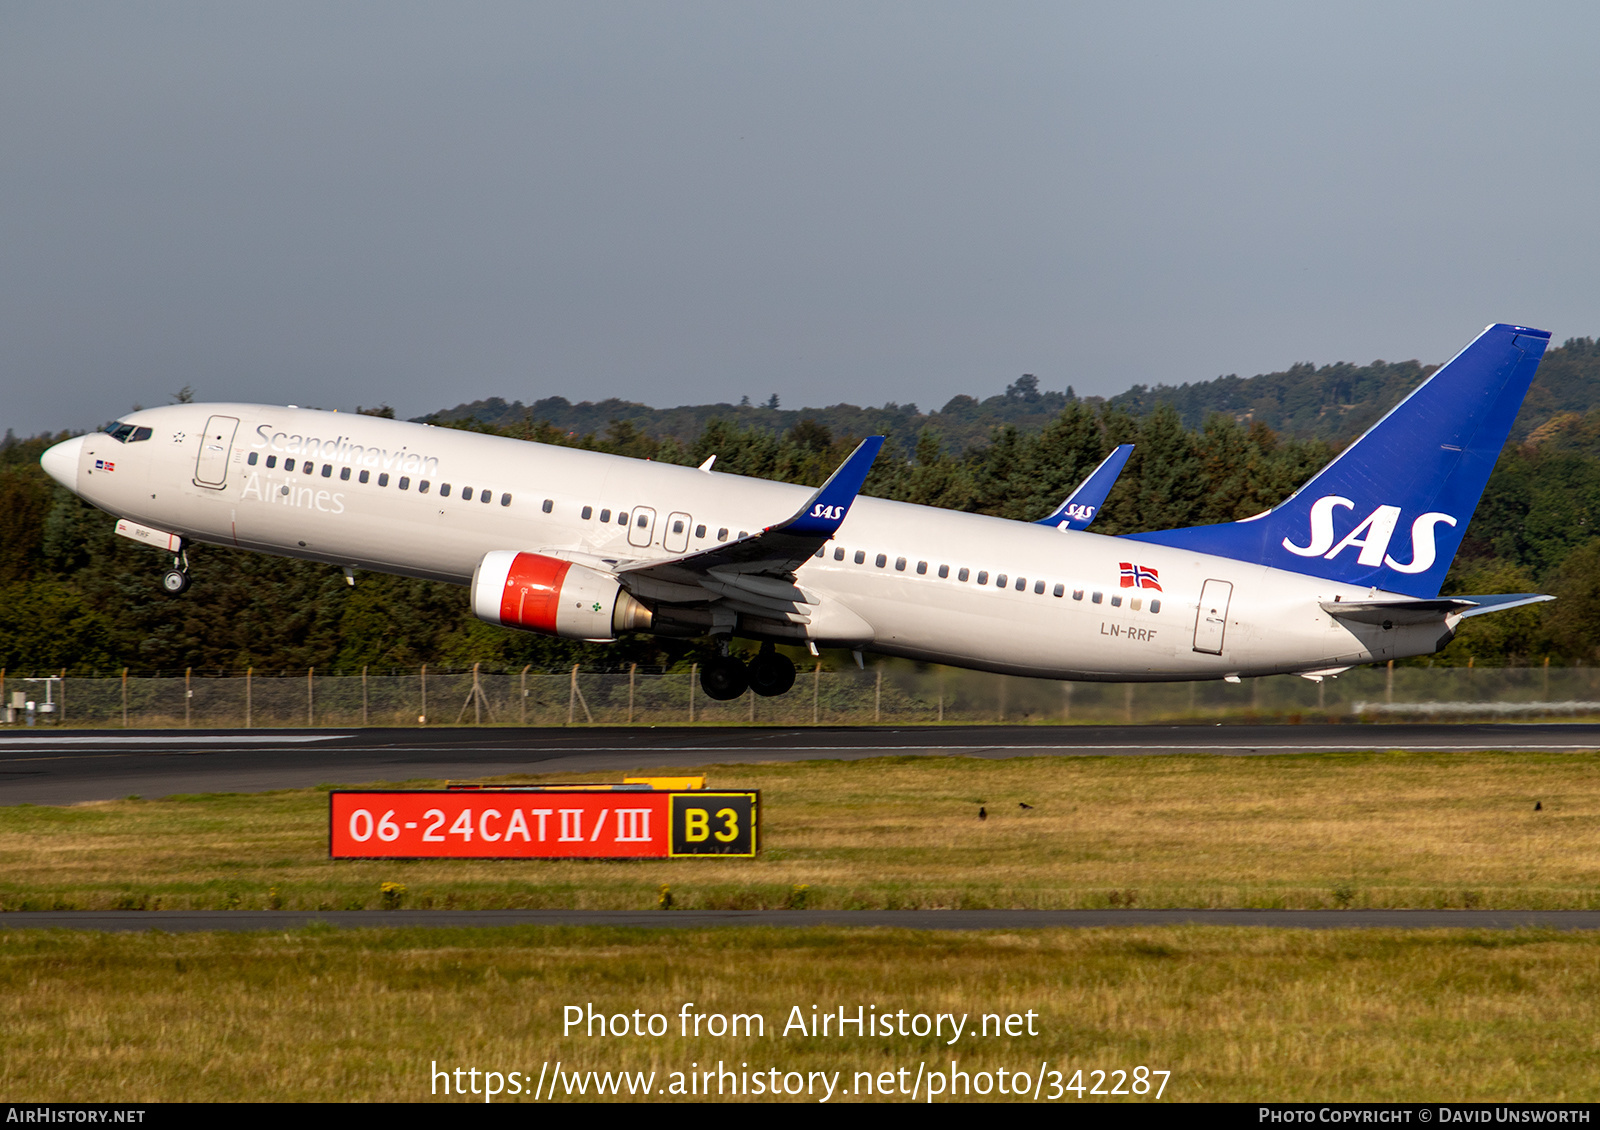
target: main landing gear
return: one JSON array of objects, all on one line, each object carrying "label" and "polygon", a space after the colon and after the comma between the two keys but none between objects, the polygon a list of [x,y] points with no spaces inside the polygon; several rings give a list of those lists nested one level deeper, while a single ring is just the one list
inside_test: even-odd
[{"label": "main landing gear", "polygon": [[163,573],[161,583],[163,590],[169,595],[180,595],[190,587],[191,579],[188,570],[188,565],[186,553],[174,557],[172,567]]},{"label": "main landing gear", "polygon": [[725,654],[708,661],[700,670],[701,688],[709,698],[726,701],[738,698],[748,690],[765,697],[781,695],[793,686],[796,676],[794,664],[786,657],[776,652],[768,642],[748,666],[736,657]]}]

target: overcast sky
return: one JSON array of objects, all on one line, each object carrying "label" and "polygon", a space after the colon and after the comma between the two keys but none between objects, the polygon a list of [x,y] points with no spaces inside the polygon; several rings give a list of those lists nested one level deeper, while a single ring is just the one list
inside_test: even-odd
[{"label": "overcast sky", "polygon": [[1568,337],[1599,335],[1600,7],[1592,4],[902,3],[105,3],[3,1],[0,16],[0,425],[20,432],[89,427],[190,384],[201,398],[350,407],[388,402],[406,416],[480,397],[622,397],[659,405],[780,396],[785,406],[902,401],[936,409],[957,393],[994,394],[1024,371],[1084,394],[1280,369],[1296,361],[1445,360],[1490,321],[1519,321]]}]

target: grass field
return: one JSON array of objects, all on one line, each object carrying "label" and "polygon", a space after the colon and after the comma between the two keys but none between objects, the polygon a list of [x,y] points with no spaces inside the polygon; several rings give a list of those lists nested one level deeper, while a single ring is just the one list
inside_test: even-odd
[{"label": "grass field", "polygon": [[[817,928],[632,931],[591,928],[426,929],[406,927],[403,909],[391,929],[171,935],[0,930],[0,1095],[26,1101],[442,1099],[430,1067],[499,1072],[500,1099],[530,1098],[535,1078],[561,1061],[564,1086],[600,1087],[586,1072],[656,1072],[652,1088],[690,1087],[685,1072],[726,1067],[812,1088],[794,1101],[816,1101],[832,1075],[835,1101],[911,1097],[876,1089],[909,1087],[917,1071],[985,1073],[995,1101],[1000,1068],[1039,1080],[1042,1096],[1090,1100],[1067,1086],[1114,1088],[1118,1070],[1168,1071],[1165,1100],[1590,1100],[1600,1091],[1600,936],[1530,931],[1307,931],[1198,927],[955,933]],[[381,883],[404,884],[403,906],[648,908],[669,885],[677,907],[1074,907],[1135,906],[1591,908],[1600,903],[1600,754],[1363,754],[1289,756],[887,760],[702,767],[714,785],[763,789],[766,851],[757,861],[587,862],[334,862],[326,859],[326,791],[133,799],[63,808],[0,807],[0,906],[20,908],[378,908]],[[791,1009],[817,1007],[1004,1017],[1032,1012],[1037,1036],[814,1036],[782,1033]],[[660,1013],[666,1036],[590,1037],[561,1030],[564,1006],[593,1004],[601,1013]],[[686,1001],[700,1014],[760,1013],[764,1035],[678,1035],[676,1018]]]},{"label": "grass field", "polygon": [[1600,901],[1600,754],[1356,753],[1253,758],[1183,756],[988,760],[896,758],[872,761],[685,767],[709,773],[712,785],[763,789],[765,851],[756,861],[564,862],[336,862],[328,860],[325,791],[132,799],[62,808],[0,807],[0,906],[5,909],[378,908],[382,883],[401,883],[404,907],[560,907],[638,909],[655,907],[664,884],[679,908],[811,907],[816,908],[1023,907],[1246,907],[1595,908]]},{"label": "grass field", "polygon": [[[303,931],[249,935],[106,935],[0,930],[0,991],[7,1005],[0,1037],[0,1094],[25,1101],[298,1100],[445,1100],[433,1091],[432,1065],[522,1075],[526,1101],[544,1064],[570,1072],[653,1072],[659,1091],[695,1068],[835,1074],[836,1101],[861,1101],[859,1071],[873,1074],[906,1070],[892,1085],[908,1090],[918,1070],[979,1072],[1060,1070],[1061,1098],[1076,1072],[1107,1071],[1168,1070],[1164,1100],[1563,1101],[1594,1099],[1600,1084],[1600,939],[1592,935],[1515,932],[1285,931],[1204,927],[968,934],[822,929],[618,930],[529,928],[486,930]],[[812,1007],[969,1014],[968,1029],[953,1046],[941,1037],[782,1034],[793,1007],[809,1018]],[[563,1034],[564,1006],[593,1004],[599,1012],[661,1014],[665,1036]],[[685,1001],[701,1014],[761,1013],[764,1035],[681,1037],[678,1016]],[[974,1035],[983,1015],[1031,1012],[1036,1036]]]}]

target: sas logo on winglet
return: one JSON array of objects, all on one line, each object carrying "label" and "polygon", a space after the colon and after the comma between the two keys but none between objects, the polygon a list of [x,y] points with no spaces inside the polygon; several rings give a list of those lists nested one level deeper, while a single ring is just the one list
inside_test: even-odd
[{"label": "sas logo on winglet", "polygon": [[1312,504],[1309,515],[1310,542],[1303,547],[1285,537],[1282,542],[1283,548],[1301,557],[1321,557],[1331,560],[1348,548],[1359,548],[1358,563],[1363,566],[1385,565],[1399,573],[1415,574],[1427,571],[1436,562],[1435,528],[1440,522],[1452,527],[1457,525],[1456,518],[1441,512],[1429,512],[1418,517],[1411,525],[1412,557],[1410,563],[1403,563],[1388,555],[1387,551],[1401,514],[1399,506],[1380,505],[1341,540],[1334,544],[1333,511],[1337,508],[1354,509],[1355,503],[1341,496],[1324,496]]},{"label": "sas logo on winglet", "polygon": [[828,505],[820,503],[814,506],[809,516],[829,520],[840,520],[845,516],[846,507],[839,505]]}]

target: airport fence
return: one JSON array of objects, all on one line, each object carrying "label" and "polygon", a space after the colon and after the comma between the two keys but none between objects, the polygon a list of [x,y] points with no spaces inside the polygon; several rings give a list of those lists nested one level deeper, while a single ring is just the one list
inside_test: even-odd
[{"label": "airport fence", "polygon": [[734,701],[712,701],[700,690],[697,669],[665,673],[422,668],[404,673],[300,673],[157,677],[17,676],[0,672],[0,699],[7,724],[78,727],[203,728],[508,725],[907,725],[949,723],[1130,723],[1247,721],[1518,720],[1600,717],[1600,668],[1363,667],[1317,683],[1295,676],[1187,683],[1078,683],[1020,678],[891,662],[861,670],[803,670],[789,694],[768,699],[749,693]]}]

